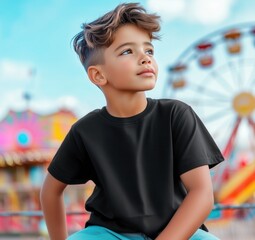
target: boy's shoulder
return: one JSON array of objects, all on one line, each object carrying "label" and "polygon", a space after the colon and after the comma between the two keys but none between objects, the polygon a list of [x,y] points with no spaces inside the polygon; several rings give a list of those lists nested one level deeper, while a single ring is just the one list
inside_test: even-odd
[{"label": "boy's shoulder", "polygon": [[79,119],[73,124],[72,129],[75,130],[86,127],[89,127],[98,120],[96,120],[98,115],[98,114],[100,111],[100,109],[96,109],[94,110],[93,110],[85,115]]},{"label": "boy's shoulder", "polygon": [[170,111],[175,114],[178,113],[184,112],[186,110],[190,108],[190,106],[188,104],[176,99],[157,99],[153,101],[156,101],[160,108],[161,107],[165,109],[165,110]]}]

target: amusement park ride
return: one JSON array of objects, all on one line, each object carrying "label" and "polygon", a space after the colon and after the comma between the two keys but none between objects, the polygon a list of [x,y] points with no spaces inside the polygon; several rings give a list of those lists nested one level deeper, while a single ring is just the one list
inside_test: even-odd
[{"label": "amusement park ride", "polygon": [[200,117],[220,148],[226,160],[215,169],[212,176],[215,189],[216,201],[220,203],[236,204],[240,204],[254,200],[255,196],[255,92],[255,23],[247,23],[234,26],[214,32],[202,38],[193,44],[182,53],[176,61],[169,69],[169,77],[164,90],[164,96],[181,100],[192,106]]}]

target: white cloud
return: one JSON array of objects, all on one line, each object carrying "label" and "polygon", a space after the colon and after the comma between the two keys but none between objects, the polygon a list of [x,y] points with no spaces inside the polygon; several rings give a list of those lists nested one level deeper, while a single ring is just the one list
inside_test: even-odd
[{"label": "white cloud", "polygon": [[4,99],[4,101],[0,101],[0,120],[6,115],[9,110],[14,110],[18,111],[24,109],[25,107],[25,102],[22,101],[23,91],[22,89],[18,89],[11,91],[7,91],[3,92],[2,97],[1,95],[1,100]]},{"label": "white cloud", "polygon": [[68,95],[59,97],[55,99],[43,98],[33,98],[33,95],[29,104],[29,106],[24,97],[24,93],[23,89],[18,89],[6,92],[5,92],[1,98],[5,100],[0,102],[0,121],[6,115],[8,111],[12,110],[17,111],[22,111],[26,110],[28,106],[33,111],[40,114],[47,114],[55,112],[61,109],[66,109],[72,111],[78,117],[80,117],[92,110],[89,106],[85,104],[80,102],[75,96]]},{"label": "white cloud", "polygon": [[221,22],[228,18],[230,14],[231,7],[234,2],[233,0],[206,0],[208,1],[202,0],[193,0],[192,3],[189,8],[191,9],[192,14],[193,15],[189,17],[193,17],[195,21],[199,22],[203,24],[216,24]]},{"label": "white cloud", "polygon": [[79,103],[78,99],[73,96],[62,96],[64,97],[60,97],[57,101],[57,104],[61,107],[69,109],[72,109],[76,107],[76,105],[77,107]]},{"label": "white cloud", "polygon": [[13,61],[14,60],[3,60],[1,61],[0,62],[0,80],[10,81],[19,81],[30,80],[33,74],[33,69],[29,63]]},{"label": "white cloud", "polygon": [[196,22],[202,24],[217,24],[223,21],[229,17],[231,8],[236,0],[156,0],[158,1],[152,0],[148,0],[147,3],[149,9],[158,13],[165,20],[180,19],[186,21]]},{"label": "white cloud", "polygon": [[61,96],[61,97],[54,99],[49,99],[45,98],[41,99],[33,99],[33,97],[30,104],[30,108],[36,112],[43,114],[46,114],[57,111],[60,109],[66,109],[75,112],[79,112],[80,108],[81,108],[80,103],[76,97],[72,96]]},{"label": "white cloud", "polygon": [[185,10],[186,4],[185,0],[156,0],[158,1],[152,0],[148,0],[148,8],[152,10],[161,15],[161,17],[162,17],[168,20],[176,18],[183,14],[183,13]]}]

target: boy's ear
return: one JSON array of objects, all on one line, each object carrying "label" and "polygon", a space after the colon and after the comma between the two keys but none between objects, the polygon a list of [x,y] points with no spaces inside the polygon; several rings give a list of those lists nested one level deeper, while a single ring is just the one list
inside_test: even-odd
[{"label": "boy's ear", "polygon": [[89,66],[87,70],[88,77],[90,78],[91,82],[99,86],[101,86],[105,85],[107,81],[106,80],[105,76],[104,76],[100,67],[101,66]]}]

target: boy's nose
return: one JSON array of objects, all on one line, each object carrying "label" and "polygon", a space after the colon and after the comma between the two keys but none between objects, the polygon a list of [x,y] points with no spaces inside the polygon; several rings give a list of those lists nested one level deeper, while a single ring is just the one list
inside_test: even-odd
[{"label": "boy's nose", "polygon": [[147,55],[143,57],[140,61],[141,64],[146,64],[151,63],[151,58],[150,60],[149,55],[148,57]]}]

